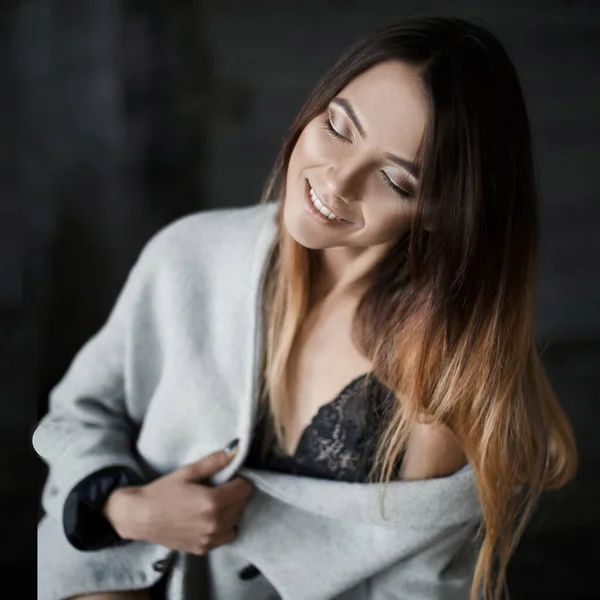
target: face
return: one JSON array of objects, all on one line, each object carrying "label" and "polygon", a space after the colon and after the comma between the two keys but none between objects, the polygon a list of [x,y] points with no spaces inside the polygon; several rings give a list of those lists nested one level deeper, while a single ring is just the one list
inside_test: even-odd
[{"label": "face", "polygon": [[[376,65],[352,80],[330,103],[326,110],[309,122],[302,132],[291,155],[287,173],[284,209],[284,222],[289,233],[299,244],[315,249],[343,246],[361,248],[380,245],[391,245],[406,233],[410,227],[419,175],[415,159],[427,121],[427,111],[419,76],[413,68],[399,61],[390,61]],[[336,218],[327,217],[332,212]]]}]

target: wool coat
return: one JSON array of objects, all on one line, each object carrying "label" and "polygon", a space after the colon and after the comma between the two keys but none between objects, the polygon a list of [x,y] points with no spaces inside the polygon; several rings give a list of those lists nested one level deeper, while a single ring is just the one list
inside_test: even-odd
[{"label": "wool coat", "polygon": [[[275,239],[278,202],[241,207],[212,209],[188,215],[164,227],[149,240],[132,268],[105,324],[81,347],[62,379],[51,391],[48,411],[33,433],[33,447],[50,468],[41,499],[45,513],[38,527],[38,600],[60,600],[81,593],[149,587],[163,577],[167,577],[167,600],[443,600],[468,598],[479,542],[476,534],[481,514],[473,470],[469,464],[450,476],[426,480],[392,481],[387,487],[383,518],[380,512],[380,484],[333,481],[244,467],[256,419],[261,320],[260,295],[268,252]],[[138,541],[94,551],[78,551],[65,538],[62,521],[65,499],[76,484],[91,473],[111,465],[127,466],[149,481],[219,450],[235,437],[241,438],[238,451],[233,461],[209,479],[217,486],[240,474],[255,485],[233,541],[197,557],[156,544]],[[260,570],[260,576],[244,581],[237,573],[251,563]]]}]

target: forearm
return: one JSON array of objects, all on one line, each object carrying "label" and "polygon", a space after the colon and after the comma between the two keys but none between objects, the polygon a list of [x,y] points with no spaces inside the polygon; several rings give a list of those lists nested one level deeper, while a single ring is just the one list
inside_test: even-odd
[{"label": "forearm", "polygon": [[117,489],[111,493],[101,509],[101,513],[120,537],[124,540],[134,541],[140,538],[141,532],[139,524],[144,519],[141,514],[142,508],[140,493],[140,486],[131,486]]},{"label": "forearm", "polygon": [[100,470],[89,475],[75,486],[68,495],[64,505],[62,519],[64,532],[70,544],[77,549],[83,551],[96,550],[111,546],[120,545],[135,538],[130,532],[129,521],[138,509],[125,500],[131,498],[131,491],[139,490],[143,482],[135,473],[126,467],[114,465]]}]

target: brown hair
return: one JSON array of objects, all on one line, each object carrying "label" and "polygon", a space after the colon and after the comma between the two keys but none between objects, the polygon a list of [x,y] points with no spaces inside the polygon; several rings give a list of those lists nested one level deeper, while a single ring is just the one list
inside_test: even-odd
[{"label": "brown hair", "polygon": [[[551,387],[537,351],[533,333],[538,232],[537,194],[530,128],[523,95],[514,67],[498,39],[483,27],[458,18],[419,17],[370,33],[351,46],[321,79],[292,124],[264,188],[261,203],[282,199],[276,240],[269,259],[263,295],[264,350],[261,401],[269,406],[274,433],[282,440],[281,418],[288,384],[288,363],[301,324],[307,314],[314,271],[314,251],[301,246],[287,233],[282,220],[286,172],[292,150],[303,128],[326,108],[335,95],[356,76],[383,60],[402,60],[420,70],[431,114],[419,155],[422,168],[412,228],[369,274],[369,286],[358,306],[352,325],[356,345],[372,361],[374,373],[397,397],[376,450],[373,473],[378,471],[382,484],[391,481],[396,460],[405,447],[409,429],[418,420],[426,419],[448,426],[458,437],[476,478],[483,518],[479,533],[483,536],[471,591],[472,600],[483,582],[484,598],[497,600],[505,587],[506,567],[541,492],[562,486],[576,473],[578,457],[573,431]],[[427,232],[422,226],[425,215],[436,215],[436,230]]]}]

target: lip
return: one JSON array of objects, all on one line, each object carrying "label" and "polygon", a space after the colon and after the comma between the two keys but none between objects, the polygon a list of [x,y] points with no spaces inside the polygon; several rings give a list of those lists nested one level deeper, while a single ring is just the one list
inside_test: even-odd
[{"label": "lip", "polygon": [[305,190],[305,207],[311,216],[320,223],[338,227],[342,226],[353,225],[356,223],[345,219],[339,220],[332,220],[320,213],[315,207],[310,196],[310,190],[312,187],[307,179],[306,181]]}]

